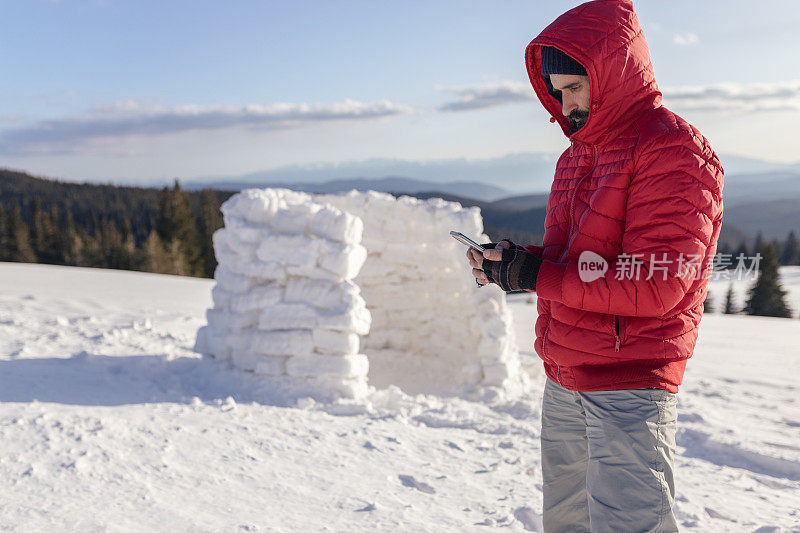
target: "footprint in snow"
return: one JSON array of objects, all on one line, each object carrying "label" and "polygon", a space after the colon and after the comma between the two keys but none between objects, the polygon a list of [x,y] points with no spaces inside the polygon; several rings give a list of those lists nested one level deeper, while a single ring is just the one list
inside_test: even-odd
[{"label": "footprint in snow", "polygon": [[445,441],[446,445],[452,448],[462,452],[464,451],[462,448],[455,443],[450,441]]},{"label": "footprint in snow", "polygon": [[430,494],[435,494],[435,489],[431,486],[424,482],[418,481],[412,476],[408,475],[397,475],[403,485],[407,487],[414,488],[422,492]]},{"label": "footprint in snow", "polygon": [[529,506],[517,508],[514,512],[514,516],[523,526],[528,531],[536,531],[538,532],[543,531],[543,521],[542,516],[534,511]]}]

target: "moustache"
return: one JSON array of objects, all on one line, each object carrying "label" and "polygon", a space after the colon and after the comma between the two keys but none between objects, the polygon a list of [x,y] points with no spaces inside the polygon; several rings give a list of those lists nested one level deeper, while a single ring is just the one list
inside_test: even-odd
[{"label": "moustache", "polygon": [[570,125],[570,135],[576,132],[584,126],[587,122],[589,113],[588,110],[583,110],[575,109],[569,113],[568,118]]},{"label": "moustache", "polygon": [[584,121],[588,119],[589,114],[589,110],[583,110],[575,109],[569,113],[568,118],[573,121]]}]

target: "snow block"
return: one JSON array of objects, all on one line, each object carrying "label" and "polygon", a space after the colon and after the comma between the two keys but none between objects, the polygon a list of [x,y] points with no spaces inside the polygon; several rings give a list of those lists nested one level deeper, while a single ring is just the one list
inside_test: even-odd
[{"label": "snow block", "polygon": [[314,347],[311,332],[310,330],[288,330],[286,331],[280,331],[258,332],[253,335],[249,346],[251,351],[256,354],[284,356],[301,355],[310,354]]},{"label": "snow block", "polygon": [[[358,398],[368,393],[369,357],[383,358],[397,374],[398,384],[403,380],[468,387],[483,386],[501,389],[509,396],[526,390],[529,377],[521,370],[511,315],[503,291],[496,286],[477,288],[461,244],[450,237],[449,230],[457,230],[481,242],[487,241],[479,209],[435,198],[425,200],[373,191],[336,194],[312,194],[280,188],[246,189],[230,197],[221,208],[225,225],[212,235],[218,262],[212,294],[213,307],[207,314],[207,325],[199,329],[194,347],[203,354],[229,359],[236,367],[250,371],[288,393],[330,399],[337,397]],[[447,370],[447,377],[429,374]]]},{"label": "snow block", "polygon": [[328,204],[326,204],[314,214],[310,224],[310,232],[315,235],[343,243],[356,244],[360,242],[362,238],[364,225],[361,219]]},{"label": "snow block", "polygon": [[314,329],[312,332],[312,338],[316,352],[326,354],[354,354],[359,352],[359,334],[322,329]]},{"label": "snow block", "polygon": [[366,355],[362,354],[340,355],[329,355],[311,354],[292,356],[286,362],[286,373],[293,376],[316,376],[329,375],[349,377],[366,375],[368,370],[368,360]]},{"label": "snow block", "polygon": [[318,322],[318,312],[312,307],[305,304],[295,303],[276,303],[265,308],[261,313],[258,319],[258,329],[267,331],[274,330],[305,329],[312,329],[316,327]]}]

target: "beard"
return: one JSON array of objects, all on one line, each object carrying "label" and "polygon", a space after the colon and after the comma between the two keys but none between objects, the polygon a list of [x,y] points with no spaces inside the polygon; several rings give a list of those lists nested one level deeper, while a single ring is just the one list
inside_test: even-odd
[{"label": "beard", "polygon": [[568,119],[570,124],[570,135],[576,132],[585,125],[589,115],[589,111],[585,110],[575,109],[568,115]]}]

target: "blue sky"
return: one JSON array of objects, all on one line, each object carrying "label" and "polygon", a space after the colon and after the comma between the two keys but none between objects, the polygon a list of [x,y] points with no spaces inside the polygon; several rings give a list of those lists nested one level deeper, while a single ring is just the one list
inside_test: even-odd
[{"label": "blue sky", "polygon": [[[523,55],[526,44],[557,16],[580,1],[279,2],[0,0],[0,165],[69,180],[130,181],[242,174],[288,166],[327,166],[381,158],[420,162],[453,159],[486,159],[531,152],[558,153],[568,144],[565,137],[547,116],[528,84]],[[634,3],[648,41],[664,103],[700,129],[718,152],[784,162],[795,161],[800,134],[794,126],[800,113],[800,55],[792,33],[800,24],[800,9],[792,3],[728,1],[641,0]]]}]

